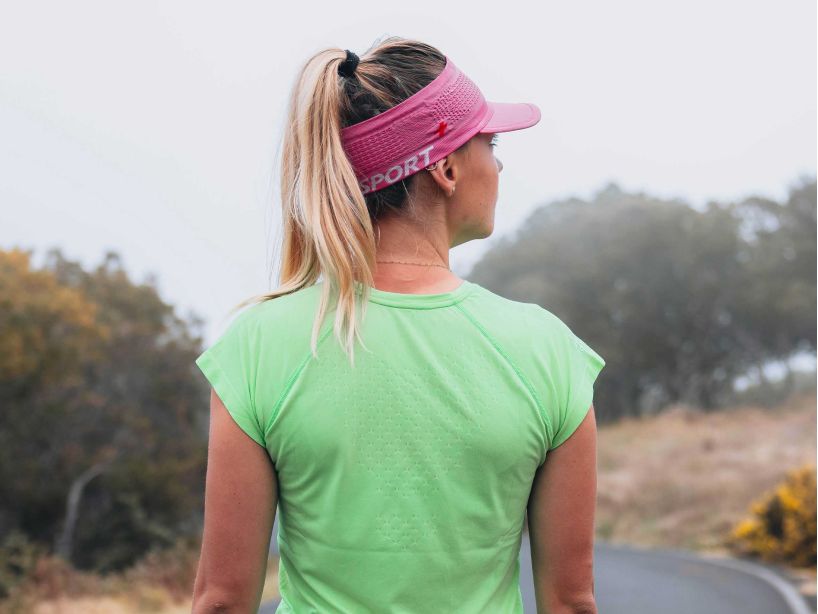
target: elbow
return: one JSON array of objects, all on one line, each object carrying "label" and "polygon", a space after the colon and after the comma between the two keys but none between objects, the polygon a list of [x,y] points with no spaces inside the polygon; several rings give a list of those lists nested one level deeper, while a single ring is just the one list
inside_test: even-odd
[{"label": "elbow", "polygon": [[564,614],[598,614],[596,603],[594,597],[576,600],[567,603],[560,609],[558,611]]},{"label": "elbow", "polygon": [[205,592],[194,596],[192,605],[191,614],[252,614],[255,610],[245,603],[222,593],[220,594],[209,593]]},{"label": "elbow", "polygon": [[213,600],[209,599],[205,596],[193,600],[191,614],[226,614],[234,611],[229,604],[220,600]]},{"label": "elbow", "polygon": [[591,596],[575,599],[552,599],[547,606],[544,603],[542,607],[538,603],[538,614],[598,614],[595,598]]},{"label": "elbow", "polygon": [[238,581],[230,581],[223,576],[218,583],[208,582],[205,574],[200,570],[197,574],[193,589],[191,614],[256,614],[261,596],[261,589],[257,595],[252,594],[246,584]]}]

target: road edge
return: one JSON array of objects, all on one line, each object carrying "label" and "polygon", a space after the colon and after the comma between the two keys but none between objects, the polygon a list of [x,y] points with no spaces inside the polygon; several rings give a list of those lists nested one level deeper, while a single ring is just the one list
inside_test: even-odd
[{"label": "road edge", "polygon": [[815,610],[811,609],[805,598],[794,584],[762,564],[747,560],[719,554],[626,544],[597,539],[596,541],[610,548],[644,552],[655,552],[691,561],[711,563],[749,574],[766,582],[779,593],[793,614],[816,614]]}]

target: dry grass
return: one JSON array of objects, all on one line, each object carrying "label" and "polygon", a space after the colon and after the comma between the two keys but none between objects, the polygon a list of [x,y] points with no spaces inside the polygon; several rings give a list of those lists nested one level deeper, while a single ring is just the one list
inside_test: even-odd
[{"label": "dry grass", "polygon": [[[146,613],[167,614],[190,614],[192,606],[191,595],[181,597],[164,587],[144,581],[132,583],[126,588],[117,582],[103,589],[106,594],[94,594],[84,587],[88,594],[78,595],[69,590],[63,594],[49,598],[39,598],[35,595],[23,595],[15,607],[8,603],[0,607],[0,612],[10,614],[138,614]],[[278,586],[278,557],[270,557],[262,597],[262,602],[279,597]]]},{"label": "dry grass", "polygon": [[[707,414],[682,406],[676,406],[658,416],[641,419],[630,418],[616,424],[598,428],[598,494],[596,519],[597,537],[608,542],[695,550],[704,554],[731,555],[723,542],[736,523],[747,516],[751,503],[783,482],[788,471],[816,461],[816,395],[814,391],[794,396],[780,406],[770,409],[748,406]],[[816,569],[786,569],[805,595],[816,595]]]},{"label": "dry grass", "polygon": [[596,523],[598,537],[613,542],[723,552],[722,541],[734,524],[747,514],[750,503],[782,481],[789,470],[816,461],[816,395],[811,393],[792,398],[777,408],[740,407],[707,415],[683,406],[676,406],[658,416],[641,419],[629,418],[617,424],[598,428],[598,494]]}]

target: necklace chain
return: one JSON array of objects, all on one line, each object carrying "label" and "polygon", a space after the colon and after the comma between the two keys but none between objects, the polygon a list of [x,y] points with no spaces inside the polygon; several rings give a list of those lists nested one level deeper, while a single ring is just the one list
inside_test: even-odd
[{"label": "necklace chain", "polygon": [[[383,261],[377,261],[376,259],[376,263],[393,263],[408,264],[422,266],[436,266],[444,268],[450,271],[451,270],[448,265],[435,263],[420,263],[404,261],[397,261],[393,260]],[[376,226],[377,234],[377,239],[376,244],[380,243],[380,226]],[[436,162],[434,166],[435,168],[437,163]]]},{"label": "necklace chain", "polygon": [[388,261],[375,261],[378,263],[394,263],[409,264],[423,266],[436,266],[445,268],[448,270],[450,270],[449,266],[444,264],[430,263],[421,263],[402,261],[397,261],[392,260]]}]

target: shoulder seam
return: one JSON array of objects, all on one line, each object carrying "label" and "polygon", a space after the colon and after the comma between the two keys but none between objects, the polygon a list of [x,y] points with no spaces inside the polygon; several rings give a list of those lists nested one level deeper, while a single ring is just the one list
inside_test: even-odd
[{"label": "shoulder seam", "polygon": [[539,417],[543,424],[545,431],[544,435],[548,438],[548,441],[543,441],[544,449],[548,448],[550,439],[553,438],[553,429],[544,407],[536,391],[527,378],[501,347],[497,341],[490,335],[483,325],[478,322],[476,318],[459,304],[455,305],[458,309],[480,332],[511,367],[514,371],[519,379],[533,397],[537,406]]},{"label": "shoulder seam", "polygon": [[[312,350],[308,349],[307,354],[292,374],[287,381],[281,394],[273,407],[268,423],[264,428],[264,436],[266,441],[270,431],[279,413],[281,406],[288,395],[290,390],[309,361],[312,354]],[[326,338],[333,330],[333,326],[328,326],[327,328],[319,338],[316,347],[316,352]]]}]

